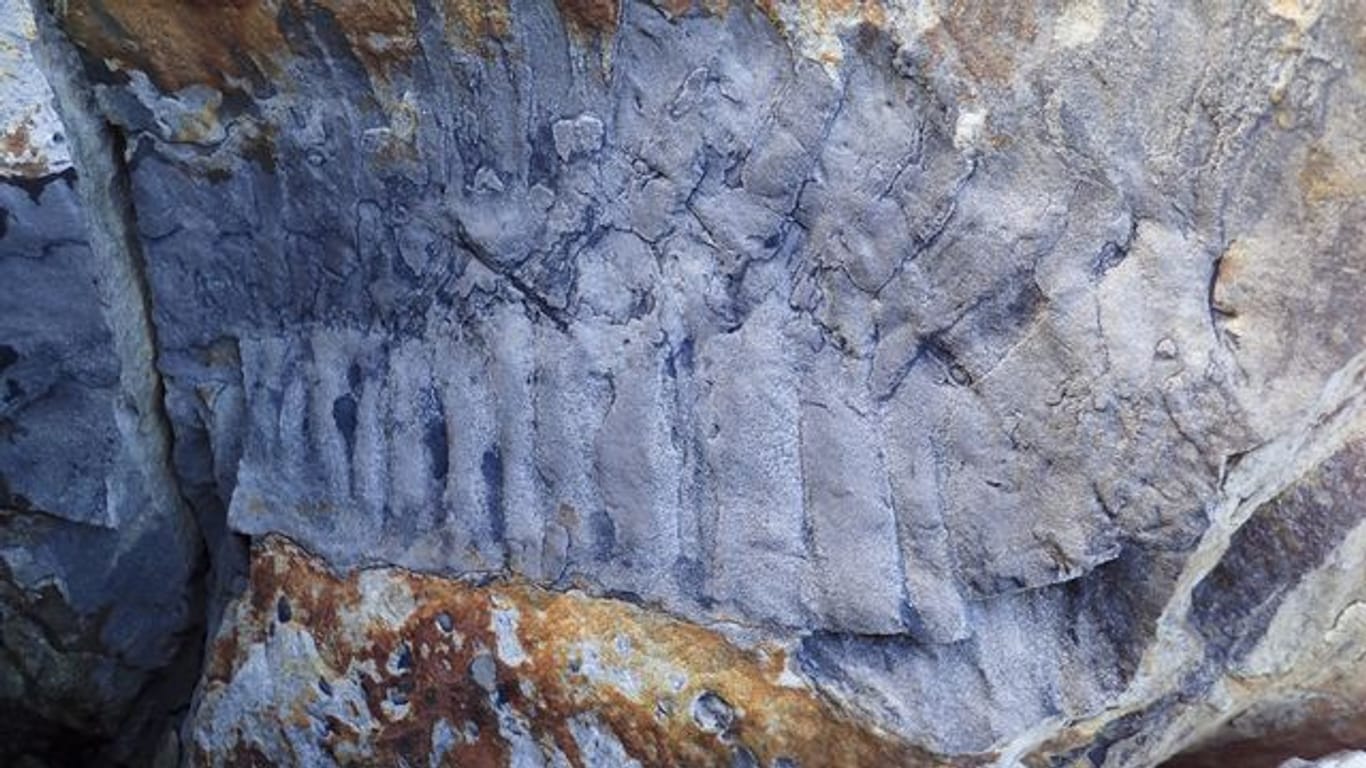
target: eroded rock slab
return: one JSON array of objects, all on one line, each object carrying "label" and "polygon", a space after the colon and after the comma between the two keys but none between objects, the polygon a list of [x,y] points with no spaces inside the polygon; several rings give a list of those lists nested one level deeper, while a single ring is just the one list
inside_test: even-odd
[{"label": "eroded rock slab", "polygon": [[555,593],[522,583],[465,581],[422,575],[394,568],[370,568],[342,576],[282,537],[268,536],[254,546],[248,592],[231,610],[213,647],[189,731],[193,765],[234,765],[259,761],[300,765],[600,766],[867,765],[929,766],[981,764],[982,760],[943,761],[841,711],[792,673],[785,650],[768,644],[738,645],[721,634],[616,600],[591,597],[580,592]]}]

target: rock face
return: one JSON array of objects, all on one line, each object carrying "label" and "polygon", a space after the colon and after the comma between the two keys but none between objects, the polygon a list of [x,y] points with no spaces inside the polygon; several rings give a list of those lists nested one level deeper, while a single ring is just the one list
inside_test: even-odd
[{"label": "rock face", "polygon": [[[0,223],[0,532],[0,763],[11,764],[25,752],[40,754],[54,765],[132,759],[191,694],[205,612],[200,564],[204,540],[167,461],[171,444],[139,268],[128,259],[133,236],[116,191],[101,178],[116,157],[81,157],[97,137],[86,135],[95,113],[56,117],[52,88],[71,96],[72,83],[50,69],[46,79],[34,58],[37,30],[27,6],[6,0],[0,10]],[[89,160],[73,175],[72,161]]]},{"label": "rock face", "polygon": [[274,0],[179,4],[168,0],[1,1],[0,96],[0,692],[0,758],[106,763],[566,765],[1150,765],[1280,761],[1365,745],[1366,512],[1366,7],[1349,0],[1220,3],[1019,2]]},{"label": "rock face", "polygon": [[249,593],[228,616],[206,673],[191,732],[193,764],[235,765],[255,759],[301,765],[346,764],[537,765],[782,764],[941,765],[932,756],[875,728],[857,724],[793,676],[782,649],[762,644],[741,650],[717,633],[614,600],[548,592],[521,583],[481,585],[390,569],[367,569],[339,579],[317,560],[272,534],[253,553]]}]

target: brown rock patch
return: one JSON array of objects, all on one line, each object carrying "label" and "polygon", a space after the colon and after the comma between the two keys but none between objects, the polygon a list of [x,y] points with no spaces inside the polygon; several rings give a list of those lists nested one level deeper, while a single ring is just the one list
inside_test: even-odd
[{"label": "brown rock patch", "polygon": [[[505,765],[511,747],[500,732],[511,712],[520,717],[541,749],[560,751],[574,766],[586,765],[573,725],[588,717],[615,736],[627,753],[644,765],[729,765],[743,752],[766,767],[785,757],[798,765],[917,766],[960,764],[947,762],[851,717],[786,672],[785,652],[773,646],[739,647],[715,632],[628,603],[504,582],[487,585],[387,569],[338,576],[288,540],[272,536],[259,542],[254,552],[248,596],[235,607],[214,646],[205,704],[228,694],[247,659],[280,632],[306,632],[325,672],[318,684],[274,691],[273,703],[281,718],[243,725],[242,734],[269,727],[296,734],[322,731],[322,748],[342,761],[363,764],[428,764],[435,736],[452,727],[463,732],[439,758],[447,765]],[[365,711],[315,724],[316,702],[347,680],[360,680]],[[214,764],[215,754],[198,743],[194,764]],[[242,755],[261,745],[238,743]],[[200,719],[214,716],[201,708]]]}]

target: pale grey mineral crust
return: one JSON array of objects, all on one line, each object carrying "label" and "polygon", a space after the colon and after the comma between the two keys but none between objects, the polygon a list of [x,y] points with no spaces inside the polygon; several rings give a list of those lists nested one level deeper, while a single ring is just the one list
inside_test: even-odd
[{"label": "pale grey mineral crust", "polygon": [[[1192,766],[1232,748],[1252,766],[1366,745],[1366,299],[1366,6],[1352,0],[949,2],[538,0],[265,0],[179,4],[163,0],[1,1],[0,112],[0,758],[173,763],[556,765],[833,764],[1157,765],[1177,754]],[[493,590],[516,584],[636,613],[721,636],[741,653],[782,653],[782,681],[839,712],[824,748],[791,736],[814,721],[776,704],[720,705],[665,707],[624,682],[611,706],[500,648],[475,676],[464,723],[371,668],[338,659],[410,647],[387,634],[427,614],[383,598],[412,572]],[[350,595],[298,611],[264,564],[316,562],[342,580],[315,576],[312,594]],[[322,669],[352,675],[365,717],[323,707]],[[517,682],[556,693],[513,700],[480,691]],[[558,644],[560,629],[524,622],[523,644]],[[662,642],[647,661],[704,675]],[[628,676],[647,662],[618,648]]]}]

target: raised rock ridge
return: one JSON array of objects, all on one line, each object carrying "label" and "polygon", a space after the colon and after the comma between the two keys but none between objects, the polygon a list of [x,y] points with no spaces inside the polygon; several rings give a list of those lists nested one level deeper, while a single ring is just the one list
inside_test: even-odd
[{"label": "raised rock ridge", "polygon": [[[1366,10],[1350,0],[1227,3],[559,2],[69,0],[51,4],[0,0],[0,101],[0,373],[0,709],[4,760],[68,749],[67,760],[295,763],[764,764],[1154,765],[1184,750],[1193,762],[1232,748],[1270,763],[1366,744],[1359,660],[1366,377]],[[572,669],[567,636],[611,647],[613,621],[642,632],[683,633],[737,664],[737,689],[716,692],[739,730],[688,711],[716,672],[665,640],[609,675],[676,667],[685,681],[666,712],[654,687],[609,689]],[[518,625],[535,664],[412,658],[413,674],[454,697],[430,702],[396,686],[409,677],[355,659],[414,647],[439,612],[487,645],[489,604],[529,600],[556,616]],[[435,602],[371,605],[417,582]],[[308,584],[279,582],[278,569],[311,574]]]}]

